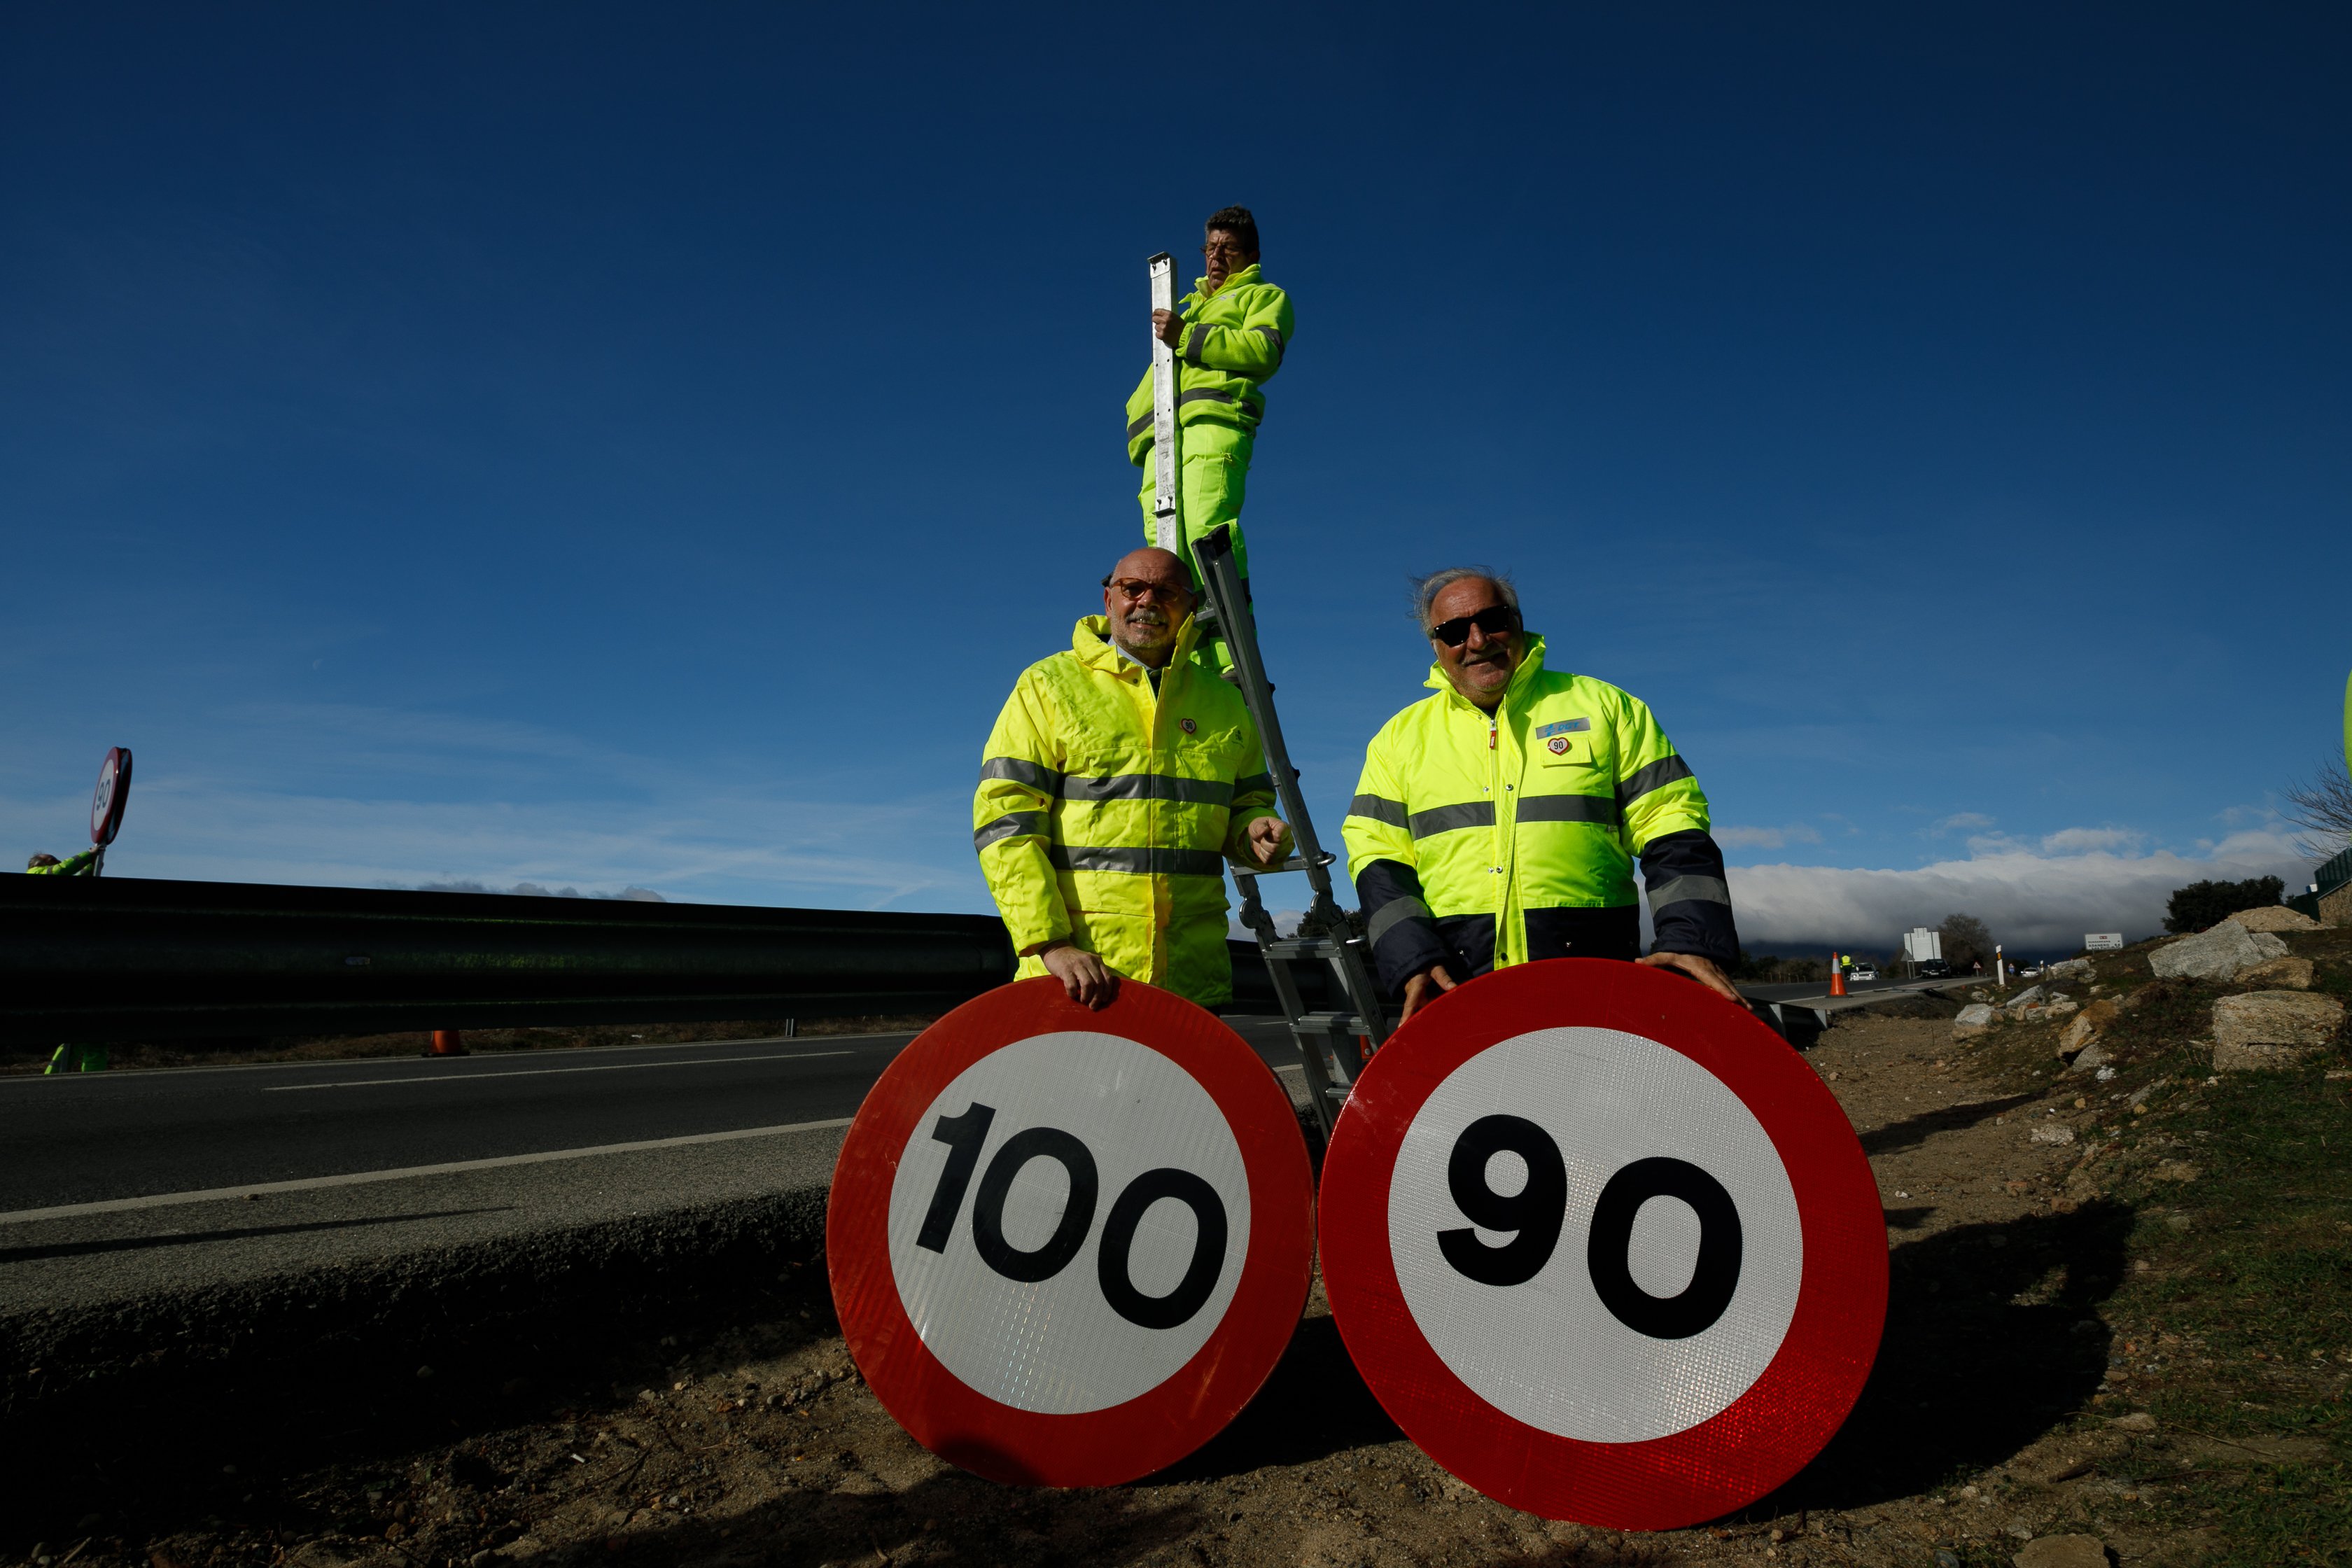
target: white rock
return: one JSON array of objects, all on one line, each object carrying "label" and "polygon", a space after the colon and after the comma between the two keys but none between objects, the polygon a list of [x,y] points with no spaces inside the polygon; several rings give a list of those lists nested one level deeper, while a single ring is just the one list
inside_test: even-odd
[{"label": "white rock", "polygon": [[2149,963],[2154,973],[2160,977],[2179,977],[2226,983],[2241,971],[2274,955],[2257,943],[2256,935],[2232,921],[2224,921],[2207,931],[2163,945],[2151,952]]},{"label": "white rock", "polygon": [[2056,1121],[2045,1121],[2033,1129],[2030,1134],[2030,1142],[2039,1144],[2062,1145],[2073,1143],[2075,1140],[2075,1131],[2071,1126]]},{"label": "white rock", "polygon": [[1997,1021],[1994,1008],[1988,1004],[1977,1003],[1961,1009],[1955,1019],[1953,1032],[1955,1038],[1963,1038],[1986,1033],[1993,1027]]},{"label": "white rock", "polygon": [[2092,961],[2086,958],[2075,958],[2054,963],[2049,965],[2046,972],[2052,978],[2077,978],[2087,981],[2094,977],[2094,966]]}]

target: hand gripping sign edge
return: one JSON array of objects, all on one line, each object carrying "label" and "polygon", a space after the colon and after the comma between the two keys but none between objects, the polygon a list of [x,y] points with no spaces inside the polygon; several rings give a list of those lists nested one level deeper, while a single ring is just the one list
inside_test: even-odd
[{"label": "hand gripping sign edge", "polygon": [[[1687,981],[1623,962],[1567,959],[1513,967],[1468,983],[1427,1006],[1367,1065],[1336,1128],[1324,1164],[1318,1229],[1326,1288],[1344,1342],[1381,1405],[1435,1462],[1503,1502],[1546,1516],[1617,1529],[1671,1529],[1717,1516],[1766,1495],[1805,1466],[1843,1423],[1869,1374],[1884,1324],[1887,1275],[1884,1219],[1865,1156],[1842,1110],[1805,1061],[1760,1022]],[[1637,1441],[1594,1442],[1539,1428],[1499,1408],[1456,1373],[1412,1313],[1392,1255],[1391,1187],[1414,1120],[1446,1081],[1486,1051],[1538,1031],[1581,1028],[1634,1036],[1677,1053],[1730,1092],[1760,1127],[1793,1194],[1803,1263],[1784,1332],[1745,1392],[1692,1425]]]},{"label": "hand gripping sign edge", "polygon": [[[827,1263],[836,1310],[854,1360],[877,1396],[908,1432],[932,1452],[991,1480],[1057,1486],[1117,1485],[1175,1463],[1220,1431],[1255,1395],[1286,1349],[1304,1310],[1313,1261],[1313,1183],[1305,1142],[1287,1092],[1251,1048],[1214,1015],[1167,992],[1128,980],[1110,1006],[1096,1013],[1069,1001],[1060,983],[1047,976],[1007,984],[945,1015],[902,1051],[869,1092],[843,1143],[827,1205]],[[1180,1368],[1147,1390],[1106,1407],[1047,1414],[999,1402],[956,1374],[913,1326],[890,1254],[890,1204],[900,1162],[937,1099],[970,1069],[1004,1048],[1070,1032],[1115,1035],[1172,1062],[1221,1111],[1246,1173],[1248,1237],[1230,1300],[1203,1343]],[[1104,1184],[1098,1218],[1078,1244],[1089,1258],[1118,1217],[1111,1184]],[[979,1201],[963,1198],[955,1210],[958,1230],[977,1229]],[[1069,1273],[1094,1267],[1077,1258]]]}]

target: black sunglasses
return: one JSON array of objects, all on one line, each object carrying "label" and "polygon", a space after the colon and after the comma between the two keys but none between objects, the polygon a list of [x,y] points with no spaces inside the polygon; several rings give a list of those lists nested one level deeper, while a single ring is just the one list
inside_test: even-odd
[{"label": "black sunglasses", "polygon": [[1490,638],[1518,630],[1517,614],[1510,606],[1498,605],[1488,607],[1467,616],[1457,617],[1439,624],[1430,629],[1429,636],[1449,647],[1461,647],[1465,641],[1473,626]]}]

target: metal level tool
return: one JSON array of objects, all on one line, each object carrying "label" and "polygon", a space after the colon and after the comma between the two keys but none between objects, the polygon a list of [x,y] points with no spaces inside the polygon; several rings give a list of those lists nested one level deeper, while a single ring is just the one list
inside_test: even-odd
[{"label": "metal level tool", "polygon": [[[1154,333],[1152,341],[1152,373],[1154,392],[1155,542],[1159,548],[1184,555],[1180,511],[1180,440],[1176,413],[1178,377],[1174,350]],[[1177,299],[1174,259],[1165,252],[1150,257],[1148,263],[1153,310],[1175,310]]]}]

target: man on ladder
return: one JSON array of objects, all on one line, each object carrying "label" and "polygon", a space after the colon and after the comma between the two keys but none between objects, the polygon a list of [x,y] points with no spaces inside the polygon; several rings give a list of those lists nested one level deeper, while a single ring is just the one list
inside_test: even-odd
[{"label": "man on ladder", "polygon": [[[1236,567],[1246,581],[1247,563],[1239,528],[1255,432],[1264,414],[1263,384],[1279,369],[1295,323],[1286,294],[1262,278],[1257,227],[1248,208],[1229,205],[1205,220],[1204,274],[1192,293],[1175,300],[1171,286],[1151,313],[1156,359],[1127,402],[1129,456],[1144,471],[1139,493],[1146,541],[1181,554],[1198,575],[1197,542],[1219,526],[1232,528]],[[1160,538],[1155,383],[1162,364],[1173,374],[1177,525],[1172,538]],[[1230,668],[1231,656],[1221,648],[1220,663]]]}]

